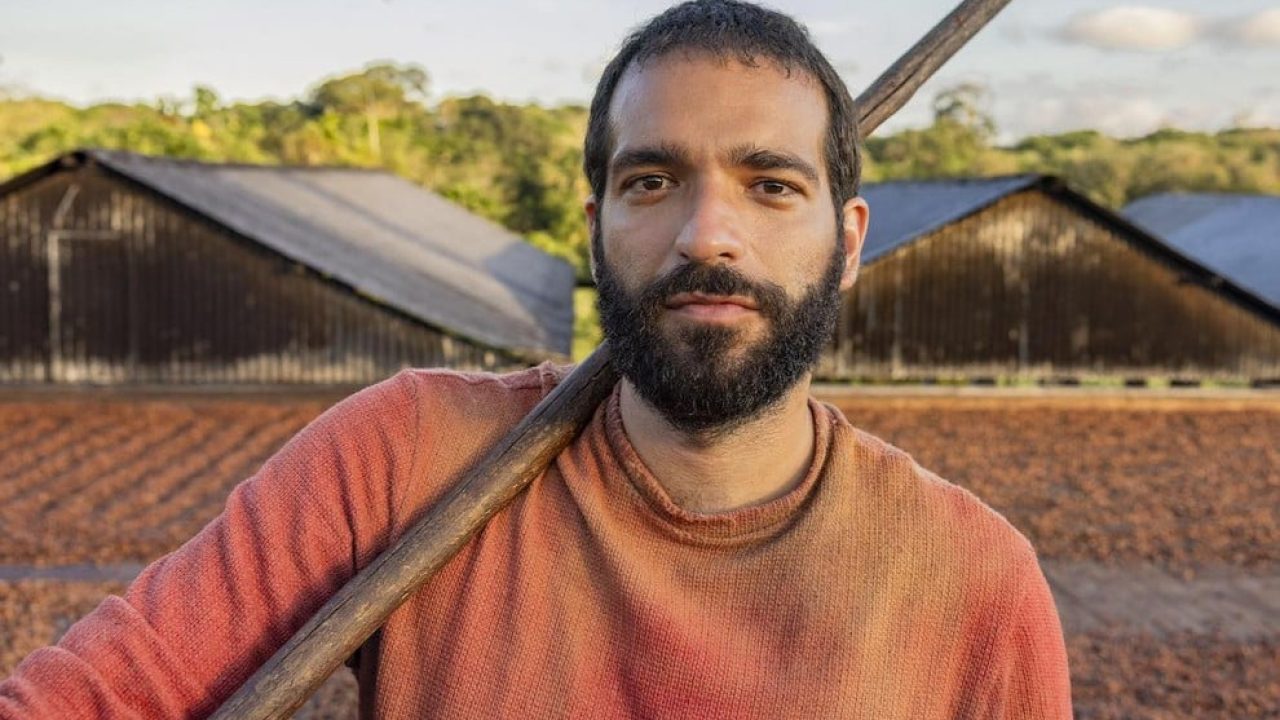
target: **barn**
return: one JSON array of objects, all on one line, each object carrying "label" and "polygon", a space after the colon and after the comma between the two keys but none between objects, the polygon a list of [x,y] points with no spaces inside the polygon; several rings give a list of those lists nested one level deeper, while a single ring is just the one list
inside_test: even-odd
[{"label": "barn", "polygon": [[573,269],[500,227],[388,173],[361,169],[280,167],[199,163],[102,150],[72,152],[0,185],[0,382],[21,384],[192,385],[359,385],[377,381],[408,365],[500,370],[570,354]]},{"label": "barn", "polygon": [[1132,382],[1271,382],[1280,377],[1280,308],[1257,291],[1214,269],[1049,176],[1021,175],[986,179],[879,183],[863,187],[872,214],[860,277],[845,301],[837,332],[818,373],[826,379],[1074,382],[1117,379]]}]

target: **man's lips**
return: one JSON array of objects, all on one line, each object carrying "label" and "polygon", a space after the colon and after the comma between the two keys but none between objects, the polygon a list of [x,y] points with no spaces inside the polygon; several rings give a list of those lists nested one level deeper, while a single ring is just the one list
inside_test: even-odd
[{"label": "man's lips", "polygon": [[665,307],[682,315],[708,320],[730,320],[758,312],[758,305],[750,298],[739,295],[712,295],[700,293],[679,293],[672,296],[664,303]]},{"label": "man's lips", "polygon": [[665,303],[666,307],[676,309],[692,305],[703,305],[707,306],[728,305],[737,306],[749,310],[758,310],[758,306],[754,301],[747,297],[739,295],[715,295],[692,292],[683,292],[671,296]]}]

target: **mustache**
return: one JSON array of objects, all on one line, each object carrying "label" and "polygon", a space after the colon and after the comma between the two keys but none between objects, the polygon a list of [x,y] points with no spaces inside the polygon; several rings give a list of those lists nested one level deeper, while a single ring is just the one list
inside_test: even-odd
[{"label": "mustache", "polygon": [[766,317],[775,319],[783,313],[788,304],[787,292],[779,285],[765,281],[753,281],[734,268],[723,264],[689,263],[680,266],[650,284],[640,295],[638,305],[646,314],[655,315],[662,310],[669,299],[680,293],[700,293],[710,295],[738,295],[749,298],[757,304],[760,313]]}]

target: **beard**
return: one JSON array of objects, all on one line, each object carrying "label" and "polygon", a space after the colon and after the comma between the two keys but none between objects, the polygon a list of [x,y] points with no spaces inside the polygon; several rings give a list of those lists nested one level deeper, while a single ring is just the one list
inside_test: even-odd
[{"label": "beard", "polygon": [[[612,361],[621,375],[631,382],[642,399],[661,413],[673,427],[693,437],[712,439],[729,433],[773,407],[812,369],[832,335],[841,310],[839,288],[845,257],[838,243],[822,277],[806,288],[799,299],[791,299],[783,288],[770,282],[750,280],[734,268],[721,264],[684,264],[632,295],[625,290],[603,254],[599,236],[592,238],[597,260],[597,304],[604,336],[610,344]],[[755,302],[765,326],[762,337],[745,345],[740,328],[701,324],[683,325],[665,331],[661,325],[668,299],[681,292],[744,296]]]}]

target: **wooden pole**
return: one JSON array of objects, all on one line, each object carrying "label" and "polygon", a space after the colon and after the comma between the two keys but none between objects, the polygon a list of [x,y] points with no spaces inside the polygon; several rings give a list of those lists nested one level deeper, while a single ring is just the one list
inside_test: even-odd
[{"label": "wooden pole", "polygon": [[[273,720],[288,716],[401,605],[439,569],[499,510],[523,490],[570,443],[619,379],[610,362],[608,344],[602,344],[474,467],[446,497],[373,562],[351,579],[212,716],[216,720]],[[1011,0],[966,0],[856,99],[862,133],[869,134],[906,103],[924,81]]]},{"label": "wooden pole", "polygon": [[904,105],[926,81],[998,13],[1012,0],[965,0],[910,49],[854,101],[858,110],[861,133],[869,135]]}]

